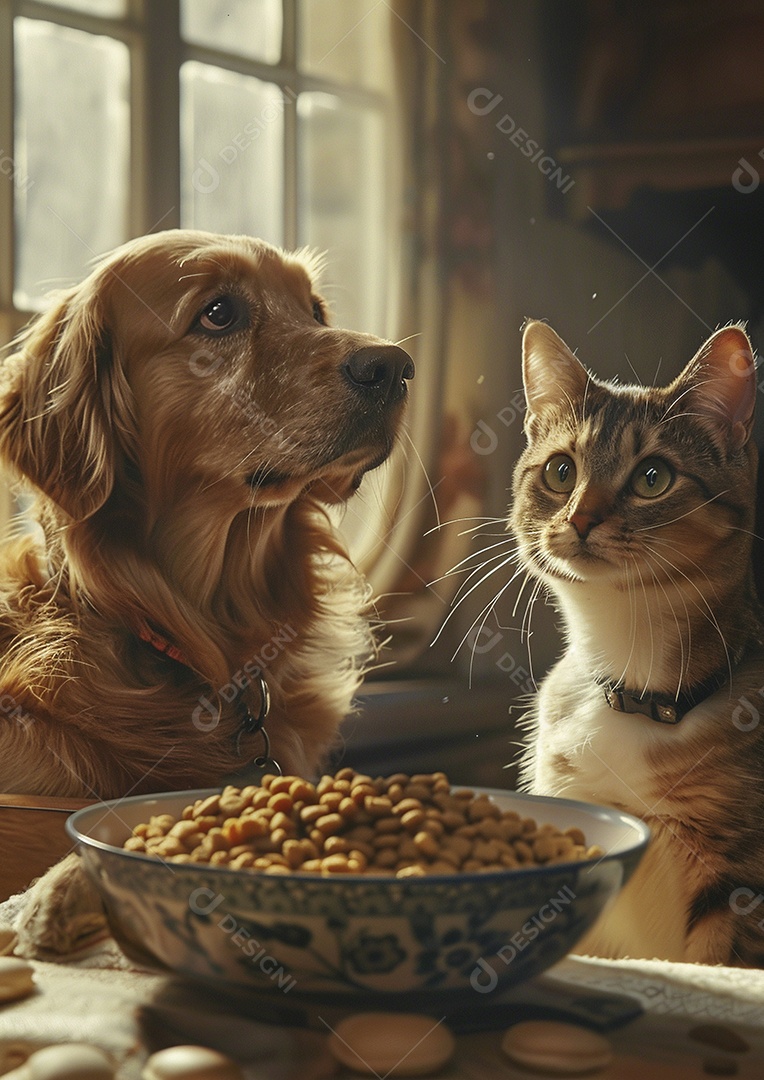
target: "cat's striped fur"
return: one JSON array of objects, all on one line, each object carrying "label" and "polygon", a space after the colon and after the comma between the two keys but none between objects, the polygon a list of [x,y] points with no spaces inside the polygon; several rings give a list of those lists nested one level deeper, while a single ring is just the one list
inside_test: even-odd
[{"label": "cat's striped fur", "polygon": [[[548,325],[531,321],[523,336],[527,447],[516,466],[511,523],[525,568],[547,588],[564,618],[565,653],[543,682],[529,716],[529,742],[521,763],[522,786],[534,792],[612,805],[644,818],[653,829],[653,839],[638,872],[580,948],[594,954],[764,966],[764,625],[752,578],[751,557],[757,455],[751,432],[757,382],[750,344],[742,328],[730,325],[710,337],[679,377],[666,387],[623,386],[594,379]],[[682,694],[717,674],[723,684],[672,726],[642,715],[611,710],[601,684],[608,679],[636,693]]]}]

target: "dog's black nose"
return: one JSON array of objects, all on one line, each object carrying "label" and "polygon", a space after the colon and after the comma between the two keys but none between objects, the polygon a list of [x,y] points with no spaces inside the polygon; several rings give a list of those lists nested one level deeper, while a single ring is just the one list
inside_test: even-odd
[{"label": "dog's black nose", "polygon": [[392,345],[377,345],[361,348],[351,355],[343,366],[344,375],[354,387],[360,390],[373,393],[384,400],[395,401],[405,393],[404,382],[413,378],[415,373],[414,363],[408,353],[398,346]]}]

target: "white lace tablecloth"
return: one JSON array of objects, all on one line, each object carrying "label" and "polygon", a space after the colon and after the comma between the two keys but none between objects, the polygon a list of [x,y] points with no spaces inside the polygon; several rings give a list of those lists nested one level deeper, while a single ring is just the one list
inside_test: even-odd
[{"label": "white lace tablecloth", "polygon": [[[35,963],[37,991],[23,1000],[0,1007],[0,1046],[11,1039],[42,1045],[77,1040],[95,1043],[115,1055],[118,1080],[139,1080],[147,1054],[164,1046],[189,1042],[211,1046],[232,1056],[242,1065],[248,1080],[320,1080],[334,1074],[334,1067],[324,1047],[324,1033],[262,1023],[256,1016],[257,1003],[232,1005],[208,988],[132,967],[110,939],[61,963]],[[612,1066],[597,1075],[598,1080],[704,1080],[713,1068],[736,1069],[726,1074],[759,1080],[764,1076],[764,972],[649,961],[607,961],[571,956],[552,968],[551,977],[569,987],[631,996],[646,1010],[642,1016],[608,1033],[617,1057]],[[455,1061],[440,1076],[464,1080],[511,1080],[529,1075],[512,1068],[499,1050],[501,1030],[458,1036]],[[712,1024],[732,1030],[749,1048],[735,1053],[697,1042],[696,1028]],[[14,898],[0,906],[0,923],[12,923],[16,911]],[[355,1075],[343,1069],[338,1076]]]}]

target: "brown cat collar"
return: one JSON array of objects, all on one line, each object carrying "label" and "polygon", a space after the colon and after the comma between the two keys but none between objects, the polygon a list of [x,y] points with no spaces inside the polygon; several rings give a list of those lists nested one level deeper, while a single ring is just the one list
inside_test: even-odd
[{"label": "brown cat collar", "polygon": [[639,692],[626,689],[623,684],[610,681],[602,683],[605,699],[610,707],[616,712],[641,714],[659,723],[673,725],[678,724],[688,712],[726,684],[729,679],[729,670],[725,668],[723,672],[718,672],[688,690],[675,696],[668,694],[649,692]]}]

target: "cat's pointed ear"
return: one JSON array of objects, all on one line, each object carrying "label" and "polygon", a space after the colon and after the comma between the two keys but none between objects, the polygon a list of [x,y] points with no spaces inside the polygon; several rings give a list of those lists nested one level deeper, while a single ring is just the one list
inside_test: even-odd
[{"label": "cat's pointed ear", "polygon": [[523,358],[523,378],[527,405],[526,428],[533,419],[549,407],[558,408],[567,401],[574,402],[583,398],[589,376],[586,370],[565,343],[550,326],[542,322],[533,320],[525,325],[522,344]]},{"label": "cat's pointed ear", "polygon": [[738,326],[728,326],[711,335],[675,383],[682,398],[680,409],[698,414],[711,422],[715,434],[732,450],[740,449],[748,440],[752,428],[757,387],[755,362],[751,344],[744,330]]}]

